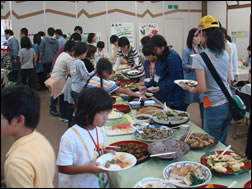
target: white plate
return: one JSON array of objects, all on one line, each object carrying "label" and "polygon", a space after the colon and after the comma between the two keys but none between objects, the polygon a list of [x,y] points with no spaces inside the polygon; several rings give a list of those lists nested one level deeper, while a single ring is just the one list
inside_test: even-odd
[{"label": "white plate", "polygon": [[[119,119],[123,117],[125,115],[121,112],[115,111],[112,111],[109,115],[108,119],[111,120]],[[116,116],[117,115],[119,116],[113,117],[111,117],[111,116],[113,112]]]},{"label": "white plate", "polygon": [[199,185],[191,186],[186,185],[184,184],[178,183],[174,183],[177,187],[186,188],[197,188],[204,185],[208,184],[211,181],[212,175],[211,171],[205,166],[199,163],[195,162],[186,161],[182,161],[180,162],[176,162],[169,165],[165,168],[164,167],[163,173],[163,177],[167,180],[176,180],[176,179],[171,177],[170,174],[170,173],[174,168],[176,166],[181,167],[183,165],[188,166],[192,165],[197,166],[201,166],[203,169],[203,174],[205,178],[205,182]]},{"label": "white plate", "polygon": [[132,71],[128,71],[127,74],[132,76],[142,73],[138,70],[130,70]]},{"label": "white plate", "polygon": [[184,84],[180,84],[181,81],[186,82],[193,82],[194,84],[195,85],[191,85],[189,86],[194,86],[198,85],[198,82],[193,80],[187,80],[181,79],[183,80],[176,80],[173,82],[179,86],[184,89]]},{"label": "white plate", "polygon": [[114,130],[111,128],[115,127],[117,126],[105,126],[106,134],[109,136],[114,136],[125,135],[132,134],[135,130],[130,124],[130,127],[126,129],[122,129],[116,128]]},{"label": "white plate", "polygon": [[165,184],[161,182],[164,181],[163,179],[151,177],[146,177],[148,178],[145,178],[136,183],[133,188],[147,188],[148,183],[149,184],[151,184],[154,186],[151,188],[175,188],[175,187],[169,184]]},{"label": "white plate", "polygon": [[[136,157],[128,153],[122,152],[116,152],[116,155],[115,156],[111,153],[106,154],[99,157],[96,161],[98,163],[100,163],[99,167],[104,170],[114,172],[126,170],[133,167],[137,162],[137,161]],[[113,159],[117,157],[122,154],[126,154],[126,155],[125,159],[130,162],[131,162],[131,165],[127,167],[118,169],[114,169],[106,168],[105,165],[107,161],[111,161]]]}]

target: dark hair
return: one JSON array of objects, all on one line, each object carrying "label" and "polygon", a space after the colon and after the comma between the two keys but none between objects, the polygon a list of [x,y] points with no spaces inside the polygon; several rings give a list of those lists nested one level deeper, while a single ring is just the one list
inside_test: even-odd
[{"label": "dark hair", "polygon": [[27,28],[23,28],[20,30],[21,34],[24,34],[27,38],[28,34],[28,29]]},{"label": "dark hair", "polygon": [[37,126],[39,122],[40,116],[40,98],[38,94],[35,91],[28,87],[24,86],[12,86],[14,87],[9,87],[2,90],[1,91],[1,113],[8,121],[10,125],[12,119],[18,116],[23,115],[25,119],[25,127],[35,129]]},{"label": "dark hair", "polygon": [[9,29],[6,29],[5,32],[5,34],[9,34],[10,36],[14,35],[13,31]]},{"label": "dark hair", "polygon": [[47,31],[49,36],[53,36],[55,33],[55,29],[51,27],[50,28],[49,27]]},{"label": "dark hair", "polygon": [[33,37],[33,43],[36,44],[40,45],[41,41],[41,37],[40,34],[35,34]]},{"label": "dark hair", "polygon": [[25,48],[30,49],[32,46],[30,39],[28,37],[25,37],[21,38],[21,48]]},{"label": "dark hair", "polygon": [[79,30],[77,31],[81,31],[82,34],[83,30],[81,26],[76,26],[74,29],[74,31]]},{"label": "dark hair", "polygon": [[223,32],[224,36],[224,39],[228,40],[229,42],[233,42],[232,41],[231,37],[227,34],[227,30],[225,28],[221,28]]},{"label": "dark hair", "polygon": [[89,126],[93,125],[94,120],[96,113],[99,113],[105,111],[112,110],[112,99],[110,95],[103,89],[99,88],[84,88],[80,93],[77,100],[76,107],[75,115],[73,119],[73,124],[76,124],[82,127],[85,126]]},{"label": "dark hair", "polygon": [[247,48],[248,51],[251,51],[251,46],[250,44]]},{"label": "dark hair", "polygon": [[63,34],[62,30],[60,29],[56,29],[55,32],[55,34],[62,36]]},{"label": "dark hair", "polygon": [[195,33],[199,30],[197,28],[193,28],[189,31],[187,39],[187,47],[190,49],[194,48],[192,46],[193,40]]},{"label": "dark hair", "polygon": [[204,30],[203,30],[206,34],[206,44],[207,48],[208,48],[217,55],[218,55],[222,54],[225,49],[225,44],[223,32],[221,28],[209,28]]},{"label": "dark hair", "polygon": [[118,41],[119,38],[117,37],[119,36],[113,35],[110,37],[110,43],[113,44]]},{"label": "dark hair", "polygon": [[152,37],[146,36],[141,39],[141,43],[143,47],[149,43],[151,38]]},{"label": "dark hair", "polygon": [[123,47],[127,45],[128,45],[128,48],[130,46],[130,42],[129,42],[128,38],[124,37],[121,37],[120,39],[119,37],[118,44],[119,47]]},{"label": "dark hair", "polygon": [[150,40],[150,44],[153,48],[157,47],[160,48],[164,47],[164,50],[162,55],[158,56],[158,58],[160,61],[164,61],[167,57],[169,55],[170,51],[169,46],[168,48],[167,43],[164,37],[160,35],[154,35]]},{"label": "dark hair", "polygon": [[156,56],[155,52],[154,51],[154,50],[151,45],[147,44],[148,45],[143,46],[142,52],[144,56],[148,56],[153,55],[151,56]]},{"label": "dark hair", "polygon": [[86,88],[90,80],[97,74],[100,78],[100,85],[102,89],[103,87],[103,72],[109,72],[107,73],[112,74],[113,71],[112,64],[110,61],[105,58],[102,58],[97,62],[96,67],[96,73],[89,78],[85,86],[85,88]]},{"label": "dark hair", "polygon": [[75,44],[74,49],[74,56],[76,56],[76,57],[81,55],[87,51],[87,47],[86,43],[83,42],[79,42]]},{"label": "dark hair", "polygon": [[90,33],[89,32],[88,37],[87,39],[88,43],[92,43],[93,42],[93,38],[94,38],[96,34],[94,33]]},{"label": "dark hair", "polygon": [[65,44],[64,48],[64,52],[72,52],[74,50],[75,42],[71,40],[68,40]]},{"label": "dark hair", "polygon": [[97,44],[97,48],[104,48],[105,47],[105,43],[103,41],[99,41]]},{"label": "dark hair", "polygon": [[67,36],[66,34],[65,34],[62,35],[66,40]]},{"label": "dark hair", "polygon": [[42,37],[46,35],[45,32],[41,31],[37,33]]},{"label": "dark hair", "polygon": [[95,46],[91,45],[87,45],[88,51],[86,57],[89,58],[93,55],[94,55],[97,49]]},{"label": "dark hair", "polygon": [[81,39],[82,39],[80,34],[76,33],[74,33],[70,36],[70,40],[76,40],[81,41]]}]

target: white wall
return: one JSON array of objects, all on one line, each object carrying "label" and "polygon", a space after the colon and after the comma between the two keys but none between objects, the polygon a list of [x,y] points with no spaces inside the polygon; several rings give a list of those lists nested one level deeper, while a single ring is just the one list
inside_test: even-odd
[{"label": "white wall", "polygon": [[[168,14],[154,18],[153,18],[148,14],[141,18],[116,12],[106,15],[89,18],[83,14],[76,21],[75,17],[65,16],[47,12],[45,18],[43,14],[25,18],[17,18],[13,15],[13,30],[16,38],[19,40],[19,33],[21,28],[24,27],[28,28],[30,34],[34,34],[41,30],[46,32],[47,28],[50,27],[58,28],[62,29],[63,33],[72,33],[77,21],[83,28],[84,32],[101,32],[101,38],[107,45],[109,41],[111,23],[118,22],[127,22],[134,23],[135,29],[135,45],[138,49],[139,43],[138,30],[138,23],[157,23],[159,26],[159,34],[164,35],[168,40],[173,39],[167,43],[172,43],[175,49],[181,54],[182,49],[186,47],[186,40],[188,32],[191,28],[199,26],[197,25],[201,17],[201,12],[190,12],[189,8],[201,11],[201,1],[162,1],[154,3],[150,1],[137,2],[133,1],[108,1],[108,10],[115,9],[120,9],[126,11],[135,13],[136,12],[141,15],[148,9],[155,15],[156,14],[163,13],[163,3],[164,5],[164,12],[170,11],[172,10],[168,10],[168,5],[178,5],[180,9],[185,9],[189,12],[179,12]],[[12,9],[17,15],[21,16],[43,10],[43,1],[24,1],[20,3],[16,3],[16,1],[12,1]],[[106,1],[98,1],[92,2],[82,1],[78,1],[77,12],[78,14],[82,9],[91,15],[97,13],[106,11]],[[59,3],[55,1],[46,1],[46,9],[51,9],[57,11],[68,13],[68,14],[75,15],[75,3],[70,1],[63,1]],[[180,20],[179,24],[183,31],[179,31],[179,35],[172,36],[177,33],[175,32],[176,27],[164,25],[168,22],[175,19]],[[9,10],[9,1],[6,1],[1,4],[4,4],[4,8],[1,12],[1,16],[5,16]]]}]

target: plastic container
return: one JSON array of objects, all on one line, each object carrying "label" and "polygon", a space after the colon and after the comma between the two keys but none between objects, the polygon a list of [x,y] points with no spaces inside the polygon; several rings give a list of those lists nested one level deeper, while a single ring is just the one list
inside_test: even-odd
[{"label": "plastic container", "polygon": [[[150,123],[152,116],[150,115],[145,114],[142,114],[138,115],[134,117],[133,118],[136,124],[141,124]],[[147,119],[141,119],[139,118],[144,118],[143,117]]]},{"label": "plastic container", "polygon": [[140,107],[141,106],[141,102],[137,101],[133,101],[129,102],[129,104],[130,105],[132,109],[136,109]]},{"label": "plastic container", "polygon": [[154,106],[155,105],[155,101],[153,100],[148,100],[144,102],[144,106]]}]

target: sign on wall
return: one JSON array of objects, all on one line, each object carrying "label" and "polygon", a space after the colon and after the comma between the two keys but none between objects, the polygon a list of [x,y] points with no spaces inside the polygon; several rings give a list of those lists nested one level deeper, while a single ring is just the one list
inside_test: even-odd
[{"label": "sign on wall", "polygon": [[131,46],[135,47],[134,38],[134,24],[132,23],[112,23],[111,26],[111,35],[116,35],[120,38],[121,37],[127,37],[129,41]]},{"label": "sign on wall", "polygon": [[141,24],[140,22],[139,27],[139,40],[140,42],[142,38],[146,36],[152,37],[154,35],[158,34],[159,31],[158,24]]},{"label": "sign on wall", "polygon": [[10,20],[7,20],[1,19],[1,45],[2,47],[5,42],[6,42],[5,33],[4,31],[7,29],[13,30],[12,29],[12,25]]}]

